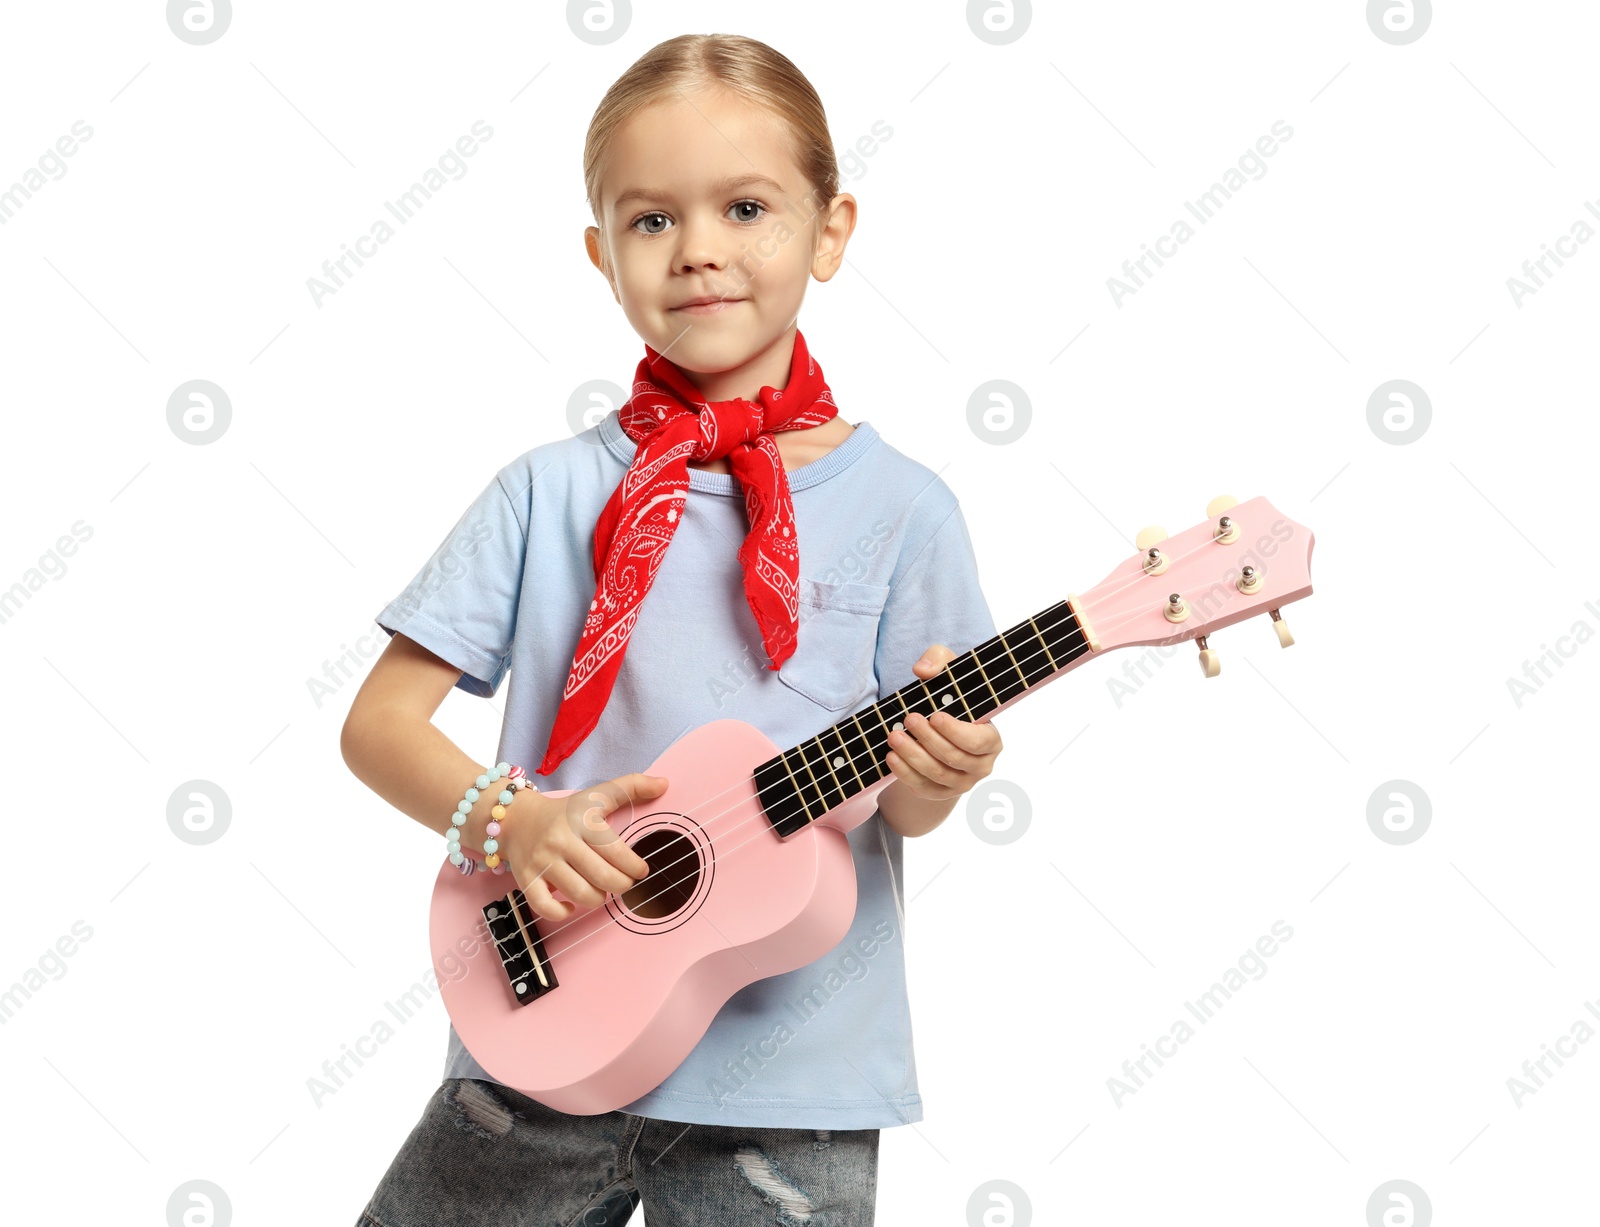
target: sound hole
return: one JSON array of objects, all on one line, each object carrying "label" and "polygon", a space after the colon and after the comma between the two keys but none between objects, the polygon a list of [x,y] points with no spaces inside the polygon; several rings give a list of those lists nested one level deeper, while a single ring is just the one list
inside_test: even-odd
[{"label": "sound hole", "polygon": [[687,903],[694,894],[699,876],[698,856],[694,844],[682,834],[668,829],[658,829],[647,833],[631,845],[634,851],[651,865],[651,872],[634,886],[622,893],[621,898],[630,911],[646,920],[668,916]]}]

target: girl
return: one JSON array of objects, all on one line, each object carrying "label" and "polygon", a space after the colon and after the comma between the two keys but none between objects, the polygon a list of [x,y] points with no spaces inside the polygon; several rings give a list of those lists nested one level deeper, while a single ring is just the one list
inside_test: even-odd
[{"label": "girl", "polygon": [[[488,698],[513,673],[496,760],[519,765],[553,791],[596,781],[591,816],[660,796],[670,781],[637,772],[691,728],[727,716],[754,724],[784,750],[942,666],[995,633],[957,498],[937,476],[840,412],[796,320],[809,279],[832,279],[855,223],[856,200],[842,192],[823,107],[789,59],[754,39],[718,35],[677,37],[650,50],[609,89],[590,122],[585,149],[589,255],[645,347],[626,406],[573,437],[535,447],[500,469],[416,577],[375,619],[393,636],[356,697],[341,737],[346,764],[385,800],[441,835],[452,831],[452,809],[483,768],[430,723],[451,688]],[[879,1128],[921,1120],[904,977],[901,840],[931,831],[992,767],[1002,744],[995,727],[940,713],[895,735],[875,816],[848,832],[858,876],[858,909],[848,936],[815,964],[751,983],[728,1000],[690,1056],[657,1088],[618,1112],[569,1116],[493,1081],[452,1032],[444,1078],[360,1217],[363,1225],[624,1223],[642,1196],[652,1225],[873,1222]],[[633,886],[650,868],[604,821],[571,822],[565,801],[497,786],[473,793],[448,854],[482,848],[484,870],[510,871],[540,917],[557,922]]]}]

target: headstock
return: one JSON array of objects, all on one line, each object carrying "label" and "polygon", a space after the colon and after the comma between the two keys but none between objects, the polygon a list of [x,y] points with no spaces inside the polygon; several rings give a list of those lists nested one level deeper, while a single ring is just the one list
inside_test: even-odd
[{"label": "headstock", "polygon": [[1196,638],[1205,676],[1216,676],[1221,666],[1216,654],[1206,643],[1209,633],[1265,611],[1271,616],[1281,647],[1295,642],[1278,609],[1311,593],[1309,565],[1314,539],[1310,530],[1280,514],[1263,496],[1241,503],[1224,494],[1207,505],[1207,520],[1170,538],[1158,527],[1145,528],[1137,536],[1138,553],[1116,567],[1099,585],[1069,600],[1094,652],[1138,644],[1165,644]]}]

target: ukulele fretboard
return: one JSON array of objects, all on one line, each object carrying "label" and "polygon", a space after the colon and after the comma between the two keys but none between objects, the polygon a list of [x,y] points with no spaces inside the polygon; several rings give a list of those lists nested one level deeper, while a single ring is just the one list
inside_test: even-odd
[{"label": "ukulele fretboard", "polygon": [[902,728],[911,711],[926,717],[945,709],[965,720],[979,720],[1047,679],[1091,650],[1066,600],[994,636],[951,661],[943,671],[926,680],[919,679],[760,765],[753,774],[767,818],[782,837],[787,837],[891,773],[885,762],[890,730]]}]

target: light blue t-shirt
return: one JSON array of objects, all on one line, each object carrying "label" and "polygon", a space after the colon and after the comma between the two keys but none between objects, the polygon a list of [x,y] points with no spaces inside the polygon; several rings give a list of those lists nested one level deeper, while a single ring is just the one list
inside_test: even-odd
[{"label": "light blue t-shirt", "polygon": [[[614,412],[580,434],[534,447],[499,470],[404,591],[375,617],[385,631],[402,633],[462,671],[457,687],[477,696],[494,696],[509,671],[504,721],[495,760],[522,764],[542,789],[576,788],[649,767],[680,735],[718,718],[743,719],[785,750],[916,680],[911,665],[933,643],[961,654],[996,634],[959,501],[937,474],[893,448],[864,420],[830,454],[788,472],[798,534],[802,610],[796,651],[776,673],[769,668],[736,553],[749,528],[741,489],[733,475],[690,469],[683,517],[645,599],[608,703],[589,737],[547,778],[536,775],[595,585],[592,558],[594,525],[637,450]],[[824,1129],[880,1128],[921,1121],[904,966],[902,839],[876,812],[848,834],[857,872],[858,910],[847,936],[813,964],[749,984],[729,998],[691,1054],[661,1085],[621,1110],[660,1119],[707,1124]],[[452,1025],[445,1077],[492,1078],[467,1052]]]}]

